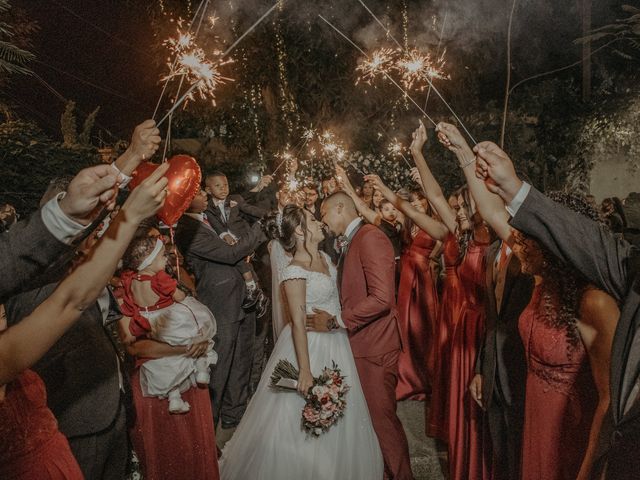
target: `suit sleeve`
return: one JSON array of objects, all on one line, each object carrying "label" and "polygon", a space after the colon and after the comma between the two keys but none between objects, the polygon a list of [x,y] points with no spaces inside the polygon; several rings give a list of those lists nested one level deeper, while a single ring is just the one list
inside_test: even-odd
[{"label": "suit sleeve", "polygon": [[511,221],[513,227],[535,238],[562,261],[572,265],[586,277],[589,281],[610,294],[619,301],[625,298],[628,284],[634,267],[630,267],[629,262],[637,256],[632,246],[625,241],[616,239],[611,232],[594,222],[554,202],[532,187],[526,198]]},{"label": "suit sleeve", "polygon": [[395,264],[393,248],[390,242],[383,232],[378,229],[373,229],[367,232],[366,241],[360,242],[358,254],[363,268],[366,282],[367,296],[356,305],[351,308],[342,311],[342,320],[349,330],[358,330],[370,323],[386,315],[395,308]]},{"label": "suit sleeve", "polygon": [[263,217],[268,213],[267,210],[252,204],[247,201],[246,199],[239,195],[234,195],[233,198],[238,204],[240,212],[246,216],[248,216],[255,220],[261,219]]},{"label": "suit sleeve", "polygon": [[251,254],[260,243],[265,240],[264,234],[262,233],[260,224],[256,223],[251,229],[249,235],[242,237],[235,245],[229,245],[217,236],[210,235],[205,231],[203,226],[198,225],[197,230],[187,248],[190,253],[195,256],[207,260],[219,263],[233,265],[247,256]]},{"label": "suit sleeve", "polygon": [[41,211],[37,211],[28,218],[17,223],[8,231],[0,234],[0,264],[2,268],[2,275],[0,275],[0,304],[13,295],[33,288],[32,281],[50,265],[63,255],[73,250],[73,247],[58,240],[47,228],[42,220]]}]

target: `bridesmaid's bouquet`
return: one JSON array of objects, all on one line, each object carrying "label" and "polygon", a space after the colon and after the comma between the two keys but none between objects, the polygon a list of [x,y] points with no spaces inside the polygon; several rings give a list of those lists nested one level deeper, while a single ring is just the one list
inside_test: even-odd
[{"label": "bridesmaid's bouquet", "polygon": [[[340,370],[334,361],[331,368],[325,367],[320,375],[314,378],[313,386],[309,390],[305,396],[306,403],[302,411],[302,426],[307,433],[313,436],[318,437],[325,432],[343,416],[346,406],[346,395],[350,388],[345,382]],[[280,360],[276,366],[271,376],[271,387],[293,389],[297,388],[298,369],[287,360]]]}]

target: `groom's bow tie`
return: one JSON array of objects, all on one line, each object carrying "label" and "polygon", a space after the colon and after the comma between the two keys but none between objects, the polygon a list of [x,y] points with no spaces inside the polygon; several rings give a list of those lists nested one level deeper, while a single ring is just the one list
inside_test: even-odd
[{"label": "groom's bow tie", "polygon": [[339,235],[336,239],[336,250],[342,253],[344,253],[344,252],[346,248],[349,243],[349,241],[347,237],[343,235]]}]

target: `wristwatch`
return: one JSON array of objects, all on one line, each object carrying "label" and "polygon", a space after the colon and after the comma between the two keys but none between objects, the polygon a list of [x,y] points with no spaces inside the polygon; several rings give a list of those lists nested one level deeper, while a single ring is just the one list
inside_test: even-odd
[{"label": "wristwatch", "polygon": [[336,317],[334,316],[327,321],[327,328],[330,330],[334,330],[340,327],[337,325]]}]

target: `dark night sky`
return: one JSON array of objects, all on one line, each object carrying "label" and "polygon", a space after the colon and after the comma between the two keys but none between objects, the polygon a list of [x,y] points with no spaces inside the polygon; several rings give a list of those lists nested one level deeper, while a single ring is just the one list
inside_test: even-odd
[{"label": "dark night sky", "polygon": [[[30,17],[38,22],[40,29],[33,39],[37,61],[31,68],[64,97],[77,101],[79,123],[97,106],[102,106],[97,122],[100,127],[108,129],[117,137],[128,137],[134,125],[151,115],[160,90],[157,84],[159,68],[150,52],[153,36],[148,20],[141,13],[135,14],[125,0],[13,0],[12,5],[25,9]],[[65,103],[35,78],[22,77],[13,82],[10,94],[26,116],[34,119],[50,133],[59,134],[59,119]]]},{"label": "dark night sky", "polygon": [[[40,25],[40,31],[33,36],[33,50],[38,59],[31,68],[65,98],[77,101],[79,112],[79,123],[97,106],[102,106],[97,122],[99,129],[107,129],[119,138],[127,138],[135,125],[152,114],[160,91],[158,80],[164,67],[153,56],[153,35],[149,19],[138,1],[116,0],[12,0],[13,5],[24,9]],[[515,76],[520,77],[573,61],[580,49],[570,43],[580,32],[575,13],[567,13],[564,26],[558,16],[551,19],[551,4],[564,11],[550,0],[536,0],[532,2],[523,2],[518,15],[519,35],[514,50],[516,57]],[[7,94],[26,118],[32,118],[49,133],[60,136],[60,117],[65,103],[35,78],[23,76],[15,79]],[[621,14],[618,0],[593,0],[594,10],[593,24],[597,27]],[[462,18],[466,10],[477,8],[491,12],[496,4],[502,5],[497,11],[502,13],[509,0],[457,0],[456,4],[464,9],[452,13],[451,26],[456,18]],[[549,43],[546,35],[539,33],[546,28],[557,32],[561,41]],[[336,0],[335,7],[341,8],[347,0]],[[506,23],[503,18],[496,14],[501,29]],[[483,32],[503,38],[503,32]],[[294,0],[297,8],[308,0]],[[525,60],[529,63],[535,61],[541,64],[526,67]],[[500,64],[492,67],[502,72],[504,66]],[[236,0],[248,4],[257,0]],[[105,135],[105,140],[109,142],[113,139]],[[255,16],[255,9],[251,9],[251,16]]]}]

